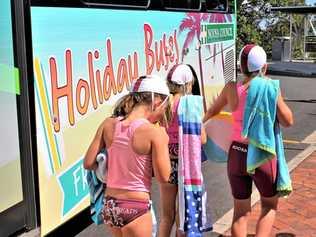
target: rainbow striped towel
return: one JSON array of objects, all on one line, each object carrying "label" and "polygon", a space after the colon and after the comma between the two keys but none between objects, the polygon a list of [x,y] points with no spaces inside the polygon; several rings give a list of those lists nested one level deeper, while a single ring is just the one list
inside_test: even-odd
[{"label": "rainbow striped towel", "polygon": [[206,205],[206,201],[207,195],[205,190],[203,187],[203,179],[201,169],[201,137],[202,115],[203,108],[202,105],[202,97],[198,96],[189,95],[181,97],[178,108],[179,128],[179,164],[178,169],[179,191],[179,206],[180,230],[185,231],[187,236],[202,236],[202,232],[204,232],[212,230],[212,226],[211,222],[207,220]]}]

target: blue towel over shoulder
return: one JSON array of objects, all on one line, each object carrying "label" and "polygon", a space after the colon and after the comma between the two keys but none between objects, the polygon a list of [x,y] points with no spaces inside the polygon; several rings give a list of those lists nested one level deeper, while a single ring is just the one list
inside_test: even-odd
[{"label": "blue towel over shoulder", "polygon": [[242,135],[248,138],[249,142],[247,158],[247,172],[251,174],[254,173],[256,168],[276,156],[277,158],[278,169],[277,182],[277,191],[280,196],[288,196],[292,190],[292,186],[287,164],[285,159],[282,135],[279,125],[279,123],[276,118],[277,108],[277,102],[280,91],[279,81],[258,76],[251,81],[247,97],[243,123],[243,130]]}]

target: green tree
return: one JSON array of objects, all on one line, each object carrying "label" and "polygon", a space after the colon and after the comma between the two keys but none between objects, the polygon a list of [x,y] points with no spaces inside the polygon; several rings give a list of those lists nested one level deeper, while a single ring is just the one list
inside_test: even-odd
[{"label": "green tree", "polygon": [[[272,42],[276,37],[285,36],[290,36],[290,15],[278,12],[272,12],[269,10],[271,6],[281,6],[300,5],[304,4],[305,0],[237,0],[237,27],[238,31],[237,44],[238,53],[246,43],[254,43],[262,46],[266,51],[269,57],[271,57],[272,51]],[[303,47],[301,38],[304,32],[304,19],[302,15],[293,15],[293,22],[293,56],[295,57],[299,57],[303,55]]]}]

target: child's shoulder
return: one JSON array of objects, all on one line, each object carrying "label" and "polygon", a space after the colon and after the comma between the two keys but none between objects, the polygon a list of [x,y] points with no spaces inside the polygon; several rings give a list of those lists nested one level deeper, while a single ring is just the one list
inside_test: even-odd
[{"label": "child's shoulder", "polygon": [[230,81],[232,82],[229,82],[225,85],[223,90],[228,93],[233,92],[235,91],[238,85],[242,85],[242,83],[240,82]]},{"label": "child's shoulder", "polygon": [[104,130],[110,129],[111,128],[117,123],[118,119],[118,118],[109,117],[105,119],[102,124]]},{"label": "child's shoulder", "polygon": [[231,81],[227,83],[226,83],[224,87],[225,88],[229,88],[227,89],[234,88],[239,84],[242,82]]}]

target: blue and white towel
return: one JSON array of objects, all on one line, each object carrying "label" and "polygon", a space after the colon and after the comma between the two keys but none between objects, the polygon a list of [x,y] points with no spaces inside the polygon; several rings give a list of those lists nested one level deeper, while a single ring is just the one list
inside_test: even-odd
[{"label": "blue and white towel", "polygon": [[103,224],[104,222],[102,214],[103,207],[104,203],[103,204],[105,186],[97,177],[95,171],[91,170],[87,170],[87,182],[89,187],[90,195],[90,211],[91,217],[94,223],[98,225]]}]

